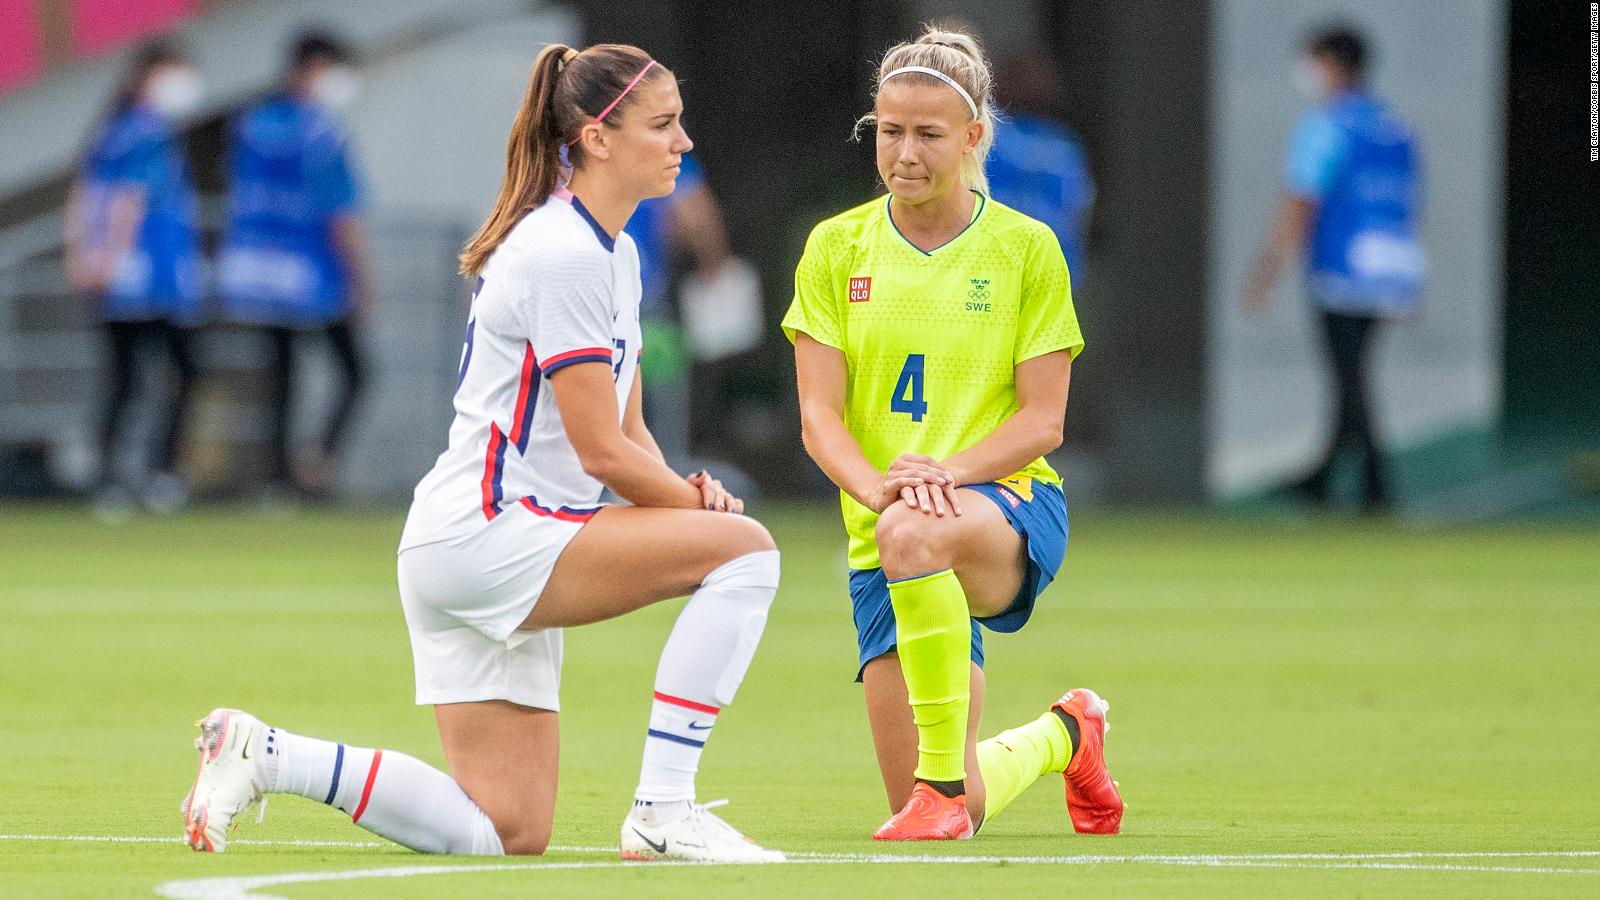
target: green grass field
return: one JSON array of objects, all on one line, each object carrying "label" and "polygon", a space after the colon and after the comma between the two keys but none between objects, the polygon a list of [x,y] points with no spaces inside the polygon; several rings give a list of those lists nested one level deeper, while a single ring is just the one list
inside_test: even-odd
[{"label": "green grass field", "polygon": [[1116,838],[1072,834],[1056,779],[1039,784],[971,843],[916,847],[875,845],[866,836],[886,816],[857,685],[839,527],[827,508],[784,507],[763,512],[785,553],[785,582],[754,668],[703,760],[702,799],[732,798],[726,818],[797,861],[770,867],[666,867],[619,863],[611,849],[635,779],[655,660],[677,604],[568,634],[563,721],[564,751],[554,850],[542,860],[426,858],[380,842],[328,808],[290,796],[273,799],[263,825],[245,822],[226,855],[193,855],[180,842],[179,802],[193,776],[192,721],[215,705],[236,705],[298,732],[399,749],[442,765],[430,711],[412,705],[410,654],[392,578],[398,514],[309,514],[283,519],[224,509],[103,528],[71,509],[0,507],[0,894],[11,896],[245,896],[295,897],[486,895],[1029,897],[1247,895],[1600,896],[1600,528],[1563,525],[1423,533],[1355,521],[1242,520],[1075,511],[1067,566],[1024,633],[991,638],[986,733],[1038,714],[1067,687],[1092,686],[1112,702],[1108,759],[1131,807]]}]

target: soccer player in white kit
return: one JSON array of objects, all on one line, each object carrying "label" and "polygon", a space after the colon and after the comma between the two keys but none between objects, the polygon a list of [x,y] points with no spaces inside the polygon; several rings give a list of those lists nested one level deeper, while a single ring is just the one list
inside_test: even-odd
[{"label": "soccer player in white kit", "polygon": [[[184,808],[187,841],[197,850],[221,852],[238,816],[269,792],[294,793],[337,807],[362,827],[418,851],[463,854],[540,854],[550,840],[557,780],[557,717],[563,628],[610,619],[662,600],[692,593],[667,640],[658,668],[636,801],[620,828],[622,858],[747,862],[779,861],[783,854],[759,847],[694,800],[698,759],[722,708],[731,702],[757,647],[779,579],[779,555],[769,534],[707,473],[681,477],[667,467],[641,416],[638,256],[624,225],[640,200],[671,193],[681,157],[693,147],[679,121],[682,104],[673,74],[634,46],[598,45],[582,52],[554,44],[539,54],[508,145],[506,177],[494,210],[462,255],[462,272],[478,278],[461,361],[448,447],[417,488],[399,549],[399,586],[414,653],[417,703],[434,705],[450,776],[406,755],[295,735],[237,710],[217,709],[201,721],[199,773]],[[606,486],[633,505],[601,505]]]}]

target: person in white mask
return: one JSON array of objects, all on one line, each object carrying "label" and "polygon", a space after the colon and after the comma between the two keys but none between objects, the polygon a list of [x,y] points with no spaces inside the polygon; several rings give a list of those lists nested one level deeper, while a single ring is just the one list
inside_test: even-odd
[{"label": "person in white mask", "polygon": [[[228,318],[259,328],[267,351],[268,404],[271,414],[267,475],[270,495],[305,493],[318,497],[328,490],[366,378],[359,330],[373,308],[375,295],[362,216],[362,190],[351,157],[342,114],[359,96],[360,82],[349,47],[329,34],[305,33],[291,52],[282,91],[243,113],[230,127],[229,216],[219,260],[219,289]],[[296,350],[309,341],[326,341],[341,372],[341,387],[313,445],[297,454],[290,445]]]},{"label": "person in white mask", "polygon": [[[84,152],[67,208],[66,260],[68,281],[93,307],[106,350],[108,380],[96,435],[101,464],[93,509],[101,518],[120,519],[130,515],[137,499],[157,512],[173,512],[183,505],[188,494],[176,459],[196,372],[191,333],[201,314],[202,281],[196,195],[180,131],[183,121],[197,110],[202,97],[200,77],[179,45],[163,38],[137,49],[108,111]],[[164,356],[171,376],[157,401],[162,411],[148,465],[136,477],[122,466],[123,423],[142,378],[139,370]]]}]

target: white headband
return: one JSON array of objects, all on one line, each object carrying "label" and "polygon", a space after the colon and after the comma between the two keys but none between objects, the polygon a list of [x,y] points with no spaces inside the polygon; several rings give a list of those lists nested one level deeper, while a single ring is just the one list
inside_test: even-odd
[{"label": "white headband", "polygon": [[920,66],[906,66],[892,71],[881,79],[879,87],[895,76],[907,73],[919,73],[932,76],[946,83],[959,93],[970,109],[974,120],[979,119],[978,107],[973,98],[960,84],[948,75],[932,68]]}]

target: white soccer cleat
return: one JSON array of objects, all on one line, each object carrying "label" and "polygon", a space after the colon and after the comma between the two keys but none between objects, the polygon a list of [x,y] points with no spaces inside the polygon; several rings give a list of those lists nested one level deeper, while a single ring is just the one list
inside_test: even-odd
[{"label": "white soccer cleat", "polygon": [[194,742],[199,754],[199,768],[193,787],[182,805],[185,822],[185,840],[193,850],[204,852],[223,852],[228,837],[236,827],[235,819],[263,799],[263,788],[253,756],[261,752],[262,742],[255,739],[267,727],[255,718],[239,710],[218,708],[196,723],[202,732]]},{"label": "white soccer cleat", "polygon": [[620,840],[620,857],[625,860],[644,861],[672,860],[715,863],[772,863],[785,861],[785,855],[780,851],[762,848],[709,810],[727,804],[726,799],[702,805],[692,805],[689,816],[661,824],[648,823],[631,813],[622,824]]}]

